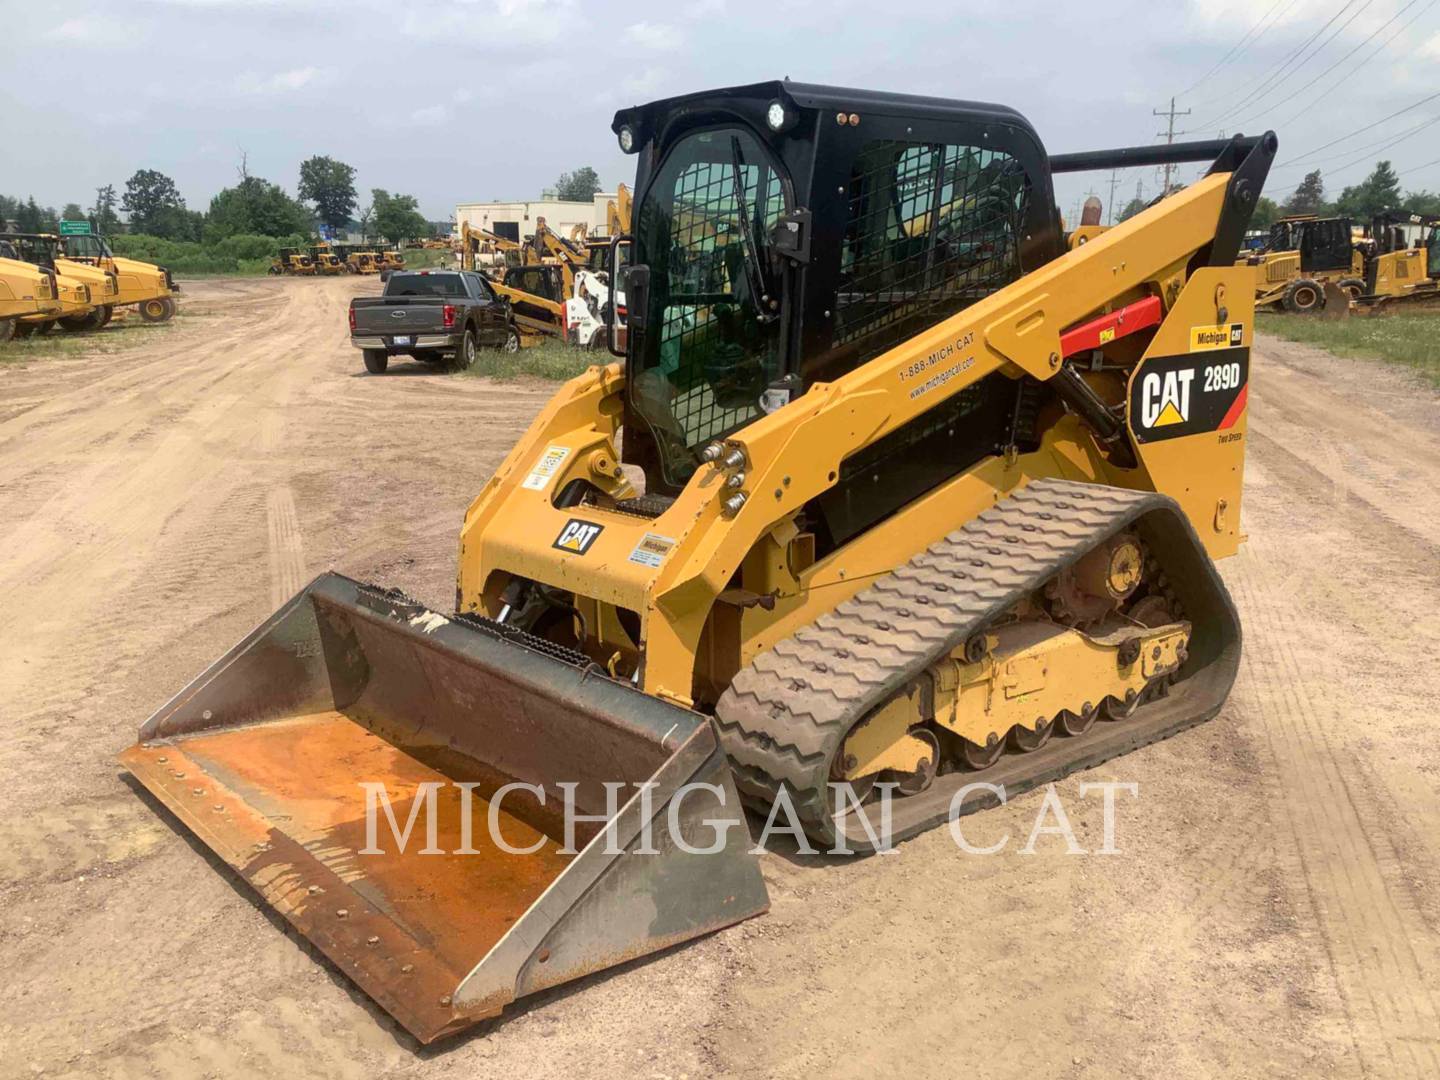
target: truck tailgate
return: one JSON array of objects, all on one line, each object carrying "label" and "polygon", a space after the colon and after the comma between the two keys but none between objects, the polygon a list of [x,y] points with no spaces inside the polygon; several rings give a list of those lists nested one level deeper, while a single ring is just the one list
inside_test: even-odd
[{"label": "truck tailgate", "polygon": [[355,317],[354,334],[361,335],[436,333],[447,332],[442,319],[447,300],[435,297],[360,298],[352,301]]}]

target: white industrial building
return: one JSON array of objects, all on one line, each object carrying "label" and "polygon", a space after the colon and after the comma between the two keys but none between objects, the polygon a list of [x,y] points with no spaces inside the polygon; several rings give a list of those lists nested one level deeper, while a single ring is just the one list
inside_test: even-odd
[{"label": "white industrial building", "polygon": [[543,217],[551,230],[564,237],[573,237],[582,226],[587,236],[603,232],[607,221],[607,204],[616,198],[615,192],[595,193],[591,202],[562,201],[551,196],[532,201],[516,202],[483,202],[458,204],[456,208],[456,233],[466,221],[474,228],[482,229],[513,240],[522,241],[533,236],[539,219]]}]

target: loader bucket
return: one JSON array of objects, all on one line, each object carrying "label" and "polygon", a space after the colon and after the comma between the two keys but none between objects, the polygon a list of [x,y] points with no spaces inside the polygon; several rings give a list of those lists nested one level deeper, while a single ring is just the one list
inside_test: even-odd
[{"label": "loader bucket", "polygon": [[[416,1038],[427,1043],[497,1013],[516,998],[655,951],[765,911],[769,904],[728,766],[707,719],[611,679],[581,656],[480,618],[445,618],[398,594],[327,573],[307,587],[152,716],[120,760],[168,809]],[[566,846],[563,784],[580,821]]]}]

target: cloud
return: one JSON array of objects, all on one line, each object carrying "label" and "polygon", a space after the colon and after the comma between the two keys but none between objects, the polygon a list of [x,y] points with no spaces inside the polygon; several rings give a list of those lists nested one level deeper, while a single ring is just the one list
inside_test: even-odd
[{"label": "cloud", "polygon": [[132,24],[97,16],[89,16],[84,18],[70,18],[52,27],[43,34],[44,39],[74,45],[120,49],[134,44],[140,36]]},{"label": "cloud", "polygon": [[639,48],[655,51],[671,51],[680,48],[683,43],[683,36],[678,29],[668,24],[642,21],[628,26],[623,33],[624,41]]},{"label": "cloud", "polygon": [[435,105],[418,109],[411,113],[409,118],[410,123],[421,126],[441,126],[448,120],[448,109],[443,105]]},{"label": "cloud", "polygon": [[483,2],[462,2],[446,7],[415,7],[404,11],[392,32],[420,40],[440,41],[451,47],[457,43],[482,45],[493,50],[486,58],[487,63],[504,60],[506,52],[494,51],[496,41],[504,41],[512,51],[521,46],[554,43],[588,29],[583,16],[572,12],[573,0],[487,0]]},{"label": "cloud", "polygon": [[336,73],[333,69],[308,66],[264,75],[253,72],[242,73],[235,81],[235,88],[243,94],[260,96],[292,94],[307,88],[315,88],[332,81]]}]

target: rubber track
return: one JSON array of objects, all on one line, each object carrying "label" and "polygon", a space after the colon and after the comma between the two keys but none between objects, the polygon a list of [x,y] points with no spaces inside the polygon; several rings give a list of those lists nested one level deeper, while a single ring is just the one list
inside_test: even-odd
[{"label": "rubber track", "polygon": [[[1157,728],[1146,728],[1142,738],[1115,739],[1099,761],[1213,716],[1228,690],[1238,658],[1238,627],[1229,598],[1178,506],[1164,495],[1045,478],[1031,483],[914,557],[911,561],[762,654],[736,676],[716,706],[716,723],[743,796],[766,812],[783,784],[810,836],[830,847],[837,837],[828,802],[830,762],[853,725],[924,670],[936,658],[954,649],[1098,543],[1141,517],[1159,511],[1200,557],[1234,624],[1220,654],[1230,661],[1222,686]],[[1011,755],[984,773],[963,774],[967,780],[985,780],[1003,772],[1010,793],[1096,762],[1085,737],[1055,741],[1032,755]],[[943,821],[949,800],[936,783],[943,801],[937,813],[919,800],[934,801],[931,793],[895,801],[898,839]],[[1035,776],[1014,775],[1020,762],[1035,764]],[[862,851],[869,846],[846,833],[852,847]],[[899,821],[902,802],[910,811]]]}]

